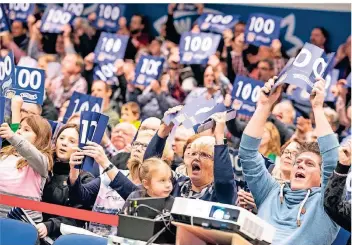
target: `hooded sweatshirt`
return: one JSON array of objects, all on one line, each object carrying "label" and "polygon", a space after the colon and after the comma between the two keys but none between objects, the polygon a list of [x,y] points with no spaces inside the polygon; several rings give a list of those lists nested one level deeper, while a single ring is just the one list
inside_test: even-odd
[{"label": "hooded sweatshirt", "polygon": [[332,134],[317,138],[321,156],[322,156],[321,187],[317,187],[306,190],[299,190],[293,191],[287,183],[280,185],[268,172],[264,164],[264,159],[258,151],[259,146],[261,139],[254,138],[244,134],[243,135],[240,146],[239,157],[242,163],[243,170],[248,186],[254,197],[258,210],[258,216],[276,228],[276,233],[272,244],[289,245],[331,245],[335,238],[339,230],[339,226],[328,216],[324,209],[324,193],[328,180],[336,165],[338,158],[338,149],[339,145],[336,136]]}]

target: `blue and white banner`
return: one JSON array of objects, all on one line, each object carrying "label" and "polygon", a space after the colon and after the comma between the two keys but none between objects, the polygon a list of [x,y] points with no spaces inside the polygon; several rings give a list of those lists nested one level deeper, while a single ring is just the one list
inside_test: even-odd
[{"label": "blue and white banner", "polygon": [[41,69],[30,68],[26,67],[16,66],[16,78],[13,84],[11,90],[10,88],[4,96],[8,98],[12,98],[15,94],[21,96],[24,102],[32,103],[41,105],[43,104],[44,96],[45,71]]},{"label": "blue and white banner", "polygon": [[[94,142],[100,144],[108,123],[109,117],[104,115],[100,113],[94,112],[85,111],[81,113],[80,123],[79,146],[81,149],[86,145],[88,141]],[[82,163],[82,168],[83,170],[94,174],[94,164],[95,162],[93,158],[89,157],[85,157]]]},{"label": "blue and white banner", "polygon": [[179,47],[180,51],[180,64],[206,64],[210,56],[216,53],[221,37],[222,36],[210,33],[202,33],[204,32],[198,33],[186,32],[182,34]]},{"label": "blue and white banner", "polygon": [[10,30],[10,26],[9,21],[7,15],[5,11],[5,6],[4,4],[0,4],[0,33],[3,32],[9,31]]},{"label": "blue and white banner", "polygon": [[111,63],[109,63],[105,64],[101,63],[94,66],[93,75],[93,80],[99,80],[104,81],[111,85],[118,85],[118,79],[116,75],[114,73],[114,65]]},{"label": "blue and white banner", "polygon": [[73,20],[74,20],[75,16],[74,14],[68,11],[66,11],[62,8],[54,5],[49,8],[46,9],[41,20],[42,21],[40,31],[44,33],[62,33],[62,29],[64,25],[68,24],[72,24]]},{"label": "blue and white banner", "polygon": [[102,98],[100,98],[80,93],[75,91],[70,99],[69,105],[64,116],[63,123],[66,123],[67,121],[74,113],[79,112],[87,111],[100,113],[102,109]]},{"label": "blue and white banner", "polygon": [[142,55],[144,56],[141,56],[135,70],[135,79],[132,84],[148,86],[153,80],[158,80],[162,72],[163,66],[165,59],[161,57]]},{"label": "blue and white banner", "polygon": [[121,35],[104,32],[102,32],[99,39],[94,51],[95,56],[94,61],[96,63],[113,63],[118,59],[124,59],[126,49],[129,37],[125,35]]},{"label": "blue and white banner", "polygon": [[285,83],[290,84],[296,85],[298,87],[310,92],[313,86],[316,81],[316,78],[320,77],[325,78],[327,74],[331,71],[334,59],[334,53],[326,55],[324,50],[310,43],[306,43],[301,51],[294,60],[291,65],[285,68],[285,72],[281,72],[276,83],[274,87],[275,88]]},{"label": "blue and white banner", "polygon": [[239,21],[240,17],[239,15],[225,15],[221,14],[203,13],[197,20],[198,25],[201,31],[207,31],[221,34],[222,36],[223,31],[227,29],[231,29],[232,30],[237,22]]},{"label": "blue and white banner", "polygon": [[15,70],[14,57],[12,51],[10,51],[7,56],[3,57],[5,58],[0,58],[0,78],[1,94],[3,97],[7,93],[8,89],[10,89],[15,82]]},{"label": "blue and white banner", "polygon": [[234,84],[232,93],[232,97],[234,100],[232,106],[237,112],[239,114],[250,116],[255,112],[256,104],[260,96],[261,88],[264,84],[262,81],[255,80],[248,77],[242,76],[236,76]]},{"label": "blue and white banner", "polygon": [[[325,96],[325,102],[334,102],[336,99],[331,90],[332,86],[336,85],[338,79],[339,71],[340,70],[334,69],[326,76],[325,81],[326,81],[325,86],[325,91],[326,89]],[[295,101],[296,103],[307,106],[311,107],[310,100],[310,93],[307,92],[307,90],[299,88],[295,88],[291,96],[291,99]]]},{"label": "blue and white banner", "polygon": [[14,21],[15,20],[23,22],[27,22],[27,19],[29,15],[33,14],[35,8],[35,4],[27,3],[10,3],[8,7],[8,11],[9,9],[8,15],[9,19]]},{"label": "blue and white banner", "polygon": [[245,31],[245,42],[257,46],[270,46],[273,40],[278,39],[280,35],[281,17],[273,16],[265,14],[255,13],[257,14],[251,14],[248,19]]},{"label": "blue and white banner", "polygon": [[93,26],[100,30],[116,33],[119,29],[118,20],[120,17],[124,16],[125,9],[125,5],[121,4],[98,4],[96,11],[96,18],[93,24]]}]

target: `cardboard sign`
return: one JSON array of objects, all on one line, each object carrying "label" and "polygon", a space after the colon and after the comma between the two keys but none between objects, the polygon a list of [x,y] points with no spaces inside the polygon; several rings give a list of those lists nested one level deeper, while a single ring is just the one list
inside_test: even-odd
[{"label": "cardboard sign", "polygon": [[149,56],[145,55],[141,56],[135,70],[135,79],[132,84],[148,86],[153,80],[158,80],[162,72],[163,66],[165,59],[161,57]]},{"label": "cardboard sign", "polygon": [[295,85],[300,88],[305,90],[310,93],[313,86],[316,81],[316,78],[320,77],[325,78],[332,68],[334,57],[334,53],[327,55],[325,54],[324,50],[310,43],[306,43],[301,51],[293,61],[293,62],[285,67],[284,71],[281,72],[276,83],[275,84],[272,91],[277,87],[285,83]]},{"label": "cardboard sign", "polygon": [[43,33],[62,33],[62,29],[64,25],[68,24],[72,24],[73,21],[75,17],[73,13],[64,10],[63,8],[54,5],[50,8],[46,9],[42,18],[42,22],[41,24],[40,31]]},{"label": "cardboard sign", "polygon": [[16,78],[13,84],[11,89],[10,89],[5,93],[5,97],[10,98],[10,100],[13,96],[17,95],[21,96],[24,102],[32,103],[41,105],[43,104],[44,96],[45,70],[40,69],[30,68],[26,67],[16,66]]},{"label": "cardboard sign", "polygon": [[83,14],[84,8],[84,4],[82,3],[63,3],[63,8],[64,10],[72,13],[76,16],[79,17]]},{"label": "cardboard sign", "polygon": [[111,85],[118,85],[118,79],[114,72],[115,69],[113,64],[111,63],[104,64],[100,63],[102,64],[98,64],[94,67],[93,74],[93,80],[99,80],[104,81]]},{"label": "cardboard sign", "polygon": [[8,18],[6,14],[4,4],[0,4],[0,33],[3,32],[8,32],[10,30],[10,26]]},{"label": "cardboard sign", "polygon": [[204,13],[197,20],[197,22],[201,31],[207,31],[221,34],[221,36],[225,29],[232,29],[236,24],[239,20],[240,16],[238,15],[226,15],[222,14]]},{"label": "cardboard sign", "polygon": [[100,36],[99,40],[94,51],[95,56],[94,61],[96,63],[113,63],[118,59],[124,59],[126,49],[129,37],[124,35],[113,34],[109,33],[103,32]]},{"label": "cardboard sign", "polygon": [[[96,142],[94,143],[100,144],[108,123],[109,117],[99,113],[93,112],[85,111],[81,113],[80,125],[79,144],[79,148],[82,149],[87,143],[87,141]],[[94,165],[94,159],[90,157],[85,157],[82,164],[82,169],[89,172],[93,173]]]},{"label": "cardboard sign", "polygon": [[10,51],[7,56],[3,57],[5,58],[0,58],[0,77],[1,95],[4,96],[6,95],[8,89],[10,89],[15,81],[15,72],[14,57],[12,51]]},{"label": "cardboard sign", "polygon": [[14,21],[15,20],[23,22],[27,22],[27,19],[29,15],[33,14],[35,6],[35,4],[25,3],[10,3],[8,7],[9,12],[8,13],[9,20],[10,19]]},{"label": "cardboard sign", "polygon": [[237,109],[238,114],[241,114],[249,116],[253,115],[256,107],[256,104],[260,96],[261,88],[264,84],[262,81],[255,80],[248,77],[242,76],[236,76],[234,84],[232,93],[232,97],[234,100],[232,106],[236,111]]},{"label": "cardboard sign", "polygon": [[[333,102],[337,99],[336,98],[332,93],[331,91],[331,87],[337,83],[339,72],[339,70],[335,69],[334,68],[327,76],[325,80],[326,81],[325,86],[326,91],[325,94],[325,101],[328,102]],[[297,88],[292,92],[291,99],[298,103],[302,105],[308,106],[310,107],[311,106],[310,99],[310,93],[308,93],[305,89]]]},{"label": "cardboard sign", "polygon": [[245,31],[245,42],[257,46],[270,46],[273,40],[279,39],[280,33],[281,18],[280,17],[263,14],[251,14],[248,19]]},{"label": "cardboard sign", "polygon": [[66,123],[67,121],[74,113],[79,112],[87,111],[100,113],[102,109],[102,98],[98,98],[93,96],[90,96],[85,94],[79,93],[75,91],[72,96],[70,100],[69,105],[64,116],[63,123]]},{"label": "cardboard sign", "polygon": [[181,64],[206,64],[208,60],[209,56],[215,54],[219,44],[221,37],[220,35],[210,33],[206,33],[202,32],[200,33],[184,32],[181,37],[179,46],[180,50],[180,54]]},{"label": "cardboard sign", "polygon": [[96,9],[96,18],[93,24],[93,26],[100,30],[115,33],[117,32],[119,27],[118,24],[118,19],[122,16],[124,15],[125,9],[125,5],[121,4],[98,4],[97,8]]}]

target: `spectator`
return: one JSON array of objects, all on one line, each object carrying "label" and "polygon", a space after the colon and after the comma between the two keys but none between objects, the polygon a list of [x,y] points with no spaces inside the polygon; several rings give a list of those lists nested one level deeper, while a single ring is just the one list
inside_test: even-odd
[{"label": "spectator", "polygon": [[119,120],[119,116],[117,112],[116,111],[116,103],[110,99],[112,95],[112,90],[109,84],[105,82],[100,80],[97,80],[93,82],[92,88],[91,95],[103,99],[102,108],[102,113],[110,118],[109,119],[108,125],[112,128],[116,126],[118,124]]},{"label": "spectator", "polygon": [[121,117],[120,122],[127,122],[132,124],[138,129],[140,126],[141,122],[139,121],[140,117],[140,108],[138,104],[134,102],[128,102],[122,106],[121,111]]},{"label": "spectator", "polygon": [[320,48],[324,49],[326,53],[328,53],[330,52],[327,46],[329,39],[329,34],[327,30],[323,27],[315,27],[312,31],[311,33],[310,40],[311,43],[319,47]]},{"label": "spectator", "polygon": [[23,22],[16,20],[12,22],[11,27],[11,31],[13,38],[13,40],[17,46],[25,52],[27,51],[29,40],[27,33],[27,27],[24,22]]},{"label": "spectator", "polygon": [[234,38],[238,37],[241,34],[245,32],[246,24],[246,23],[242,21],[238,21],[240,22],[237,22],[234,28]]},{"label": "spectator", "polygon": [[[0,154],[1,159],[0,166],[1,170],[0,183],[0,193],[7,194],[33,200],[40,201],[48,173],[52,169],[51,142],[51,128],[49,123],[38,115],[26,117],[20,121],[21,127],[14,133],[6,123],[2,124],[0,128],[0,137],[9,141],[11,145],[1,149]],[[42,222],[42,213],[35,211],[27,211],[28,215],[36,222]],[[10,207],[1,205],[0,217],[6,217]]]},{"label": "spectator", "polygon": [[158,118],[154,117],[150,117],[146,119],[141,123],[139,131],[150,130],[154,131],[155,132],[159,129],[161,122],[162,121]]},{"label": "spectator", "polygon": [[119,151],[122,151],[129,152],[133,140],[137,132],[137,129],[131,124],[126,122],[122,122],[115,126],[112,131],[111,138],[111,142],[115,148]]},{"label": "spectator", "polygon": [[185,145],[184,144],[183,155],[183,162],[176,168],[175,172],[180,175],[188,176],[187,170],[187,166],[191,165],[192,158],[191,155],[191,147],[193,142],[201,136],[200,134],[196,134],[190,137],[189,137]]},{"label": "spectator", "polygon": [[239,157],[242,164],[244,175],[258,208],[258,216],[273,225],[277,230],[272,244],[331,244],[337,235],[338,227],[326,214],[324,209],[322,192],[325,191],[328,179],[337,161],[337,154],[338,142],[324,114],[323,110],[325,81],[321,79],[315,83],[312,93],[315,94],[311,101],[316,123],[318,137],[318,143],[303,144],[295,160],[295,164],[291,173],[290,185],[283,184],[280,186],[270,175],[264,166],[264,159],[258,152],[261,137],[263,133],[263,127],[273,105],[281,94],[282,88],[277,89],[272,95],[267,96],[263,93],[269,93],[275,81],[271,78],[263,88],[257,104],[257,108],[246,128],[240,144]]},{"label": "spectator", "polygon": [[272,114],[279,120],[283,123],[294,126],[294,122],[296,117],[296,113],[294,108],[292,104],[289,100],[285,100],[276,104],[273,109]]},{"label": "spectator", "polygon": [[[80,200],[76,203],[69,199],[69,189],[67,185],[67,180],[70,171],[69,160],[71,155],[78,148],[79,134],[79,126],[71,124],[65,124],[58,132],[55,144],[55,152],[53,155],[54,163],[53,170],[49,174],[48,180],[44,188],[42,201],[58,205],[69,206],[77,208],[83,208],[88,209],[91,207],[85,207],[80,204]],[[55,240],[61,235],[60,226],[63,222],[63,224],[81,227],[84,227],[85,222],[55,215],[43,214],[43,223],[39,223],[36,227],[38,229],[39,237],[43,238],[47,236]],[[91,181],[94,177],[89,173],[83,171],[80,173],[82,184]]]},{"label": "spectator", "polygon": [[79,55],[75,54],[67,54],[61,63],[62,69],[62,75],[52,80],[46,80],[46,87],[49,98],[53,101],[55,107],[60,108],[64,103],[66,101],[71,97],[74,91],[82,93],[87,93],[87,83],[85,79],[81,76],[81,72],[83,68],[83,59]]},{"label": "spectator", "polygon": [[176,130],[175,134],[174,139],[172,142],[172,149],[174,153],[174,158],[171,166],[172,170],[176,170],[176,168],[180,166],[179,165],[183,163],[184,154],[184,150],[186,143],[191,136],[194,135],[194,131],[186,129],[185,127],[181,125],[182,126],[177,127]]},{"label": "spectator", "polygon": [[[324,206],[326,211],[331,218],[339,225],[346,230],[349,231],[351,230],[351,200],[345,197],[344,192],[346,186],[346,182],[351,180],[346,178],[348,178],[349,171],[351,164],[351,140],[349,140],[347,144],[339,147],[339,161],[331,177],[330,177],[325,190],[324,202]],[[349,188],[351,183],[348,183]]]}]

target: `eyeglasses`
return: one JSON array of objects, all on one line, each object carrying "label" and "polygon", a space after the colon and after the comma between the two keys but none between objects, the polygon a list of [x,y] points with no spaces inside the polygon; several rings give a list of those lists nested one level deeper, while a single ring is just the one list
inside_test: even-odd
[{"label": "eyeglasses", "polygon": [[144,144],[140,142],[136,142],[136,140],[132,145],[132,147],[139,148],[137,147],[142,147],[142,149],[146,149],[148,145],[149,144]]},{"label": "eyeglasses", "polygon": [[207,160],[213,160],[213,156],[209,154],[202,152],[193,152],[189,155],[194,158],[198,155],[200,159]]},{"label": "eyeglasses", "polygon": [[297,155],[297,152],[296,151],[284,150],[283,154],[288,155],[291,157],[293,157]]}]

